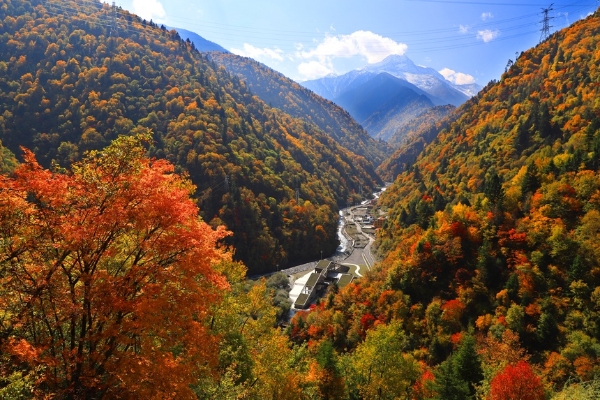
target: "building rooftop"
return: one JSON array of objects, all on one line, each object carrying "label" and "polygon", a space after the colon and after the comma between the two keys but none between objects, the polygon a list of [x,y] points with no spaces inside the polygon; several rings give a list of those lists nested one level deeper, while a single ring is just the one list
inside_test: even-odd
[{"label": "building rooftop", "polygon": [[351,283],[354,278],[354,276],[350,274],[342,274],[342,275],[339,279],[338,283],[338,287],[342,288],[343,287],[347,286],[350,282]]},{"label": "building rooftop", "polygon": [[315,269],[322,269],[322,270],[326,269],[330,266],[332,262],[328,260],[320,260],[316,266]]},{"label": "building rooftop", "polygon": [[305,287],[314,287],[317,283],[320,276],[320,274],[318,273],[312,273],[307,281],[305,285]]},{"label": "building rooftop", "polygon": [[309,296],[308,294],[303,293],[299,295],[295,302],[294,307],[299,309],[304,308]]}]

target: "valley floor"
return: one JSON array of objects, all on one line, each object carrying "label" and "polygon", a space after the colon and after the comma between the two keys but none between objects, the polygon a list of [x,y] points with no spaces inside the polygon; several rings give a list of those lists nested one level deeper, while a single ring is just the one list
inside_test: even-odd
[{"label": "valley floor", "polygon": [[[325,259],[341,264],[350,267],[349,272],[357,278],[360,278],[374,264],[374,258],[371,252],[371,247],[374,241],[373,235],[363,231],[362,225],[358,221],[364,214],[361,206],[356,206],[341,211],[340,223],[341,223],[340,235],[345,236],[340,238],[342,243],[347,243],[346,247],[353,246],[345,249],[343,247],[333,256]],[[318,261],[314,261],[281,271],[290,276],[290,284],[292,289],[289,295],[292,305],[296,302],[311,274],[317,265]],[[348,224],[352,225],[350,232],[346,229]]]}]

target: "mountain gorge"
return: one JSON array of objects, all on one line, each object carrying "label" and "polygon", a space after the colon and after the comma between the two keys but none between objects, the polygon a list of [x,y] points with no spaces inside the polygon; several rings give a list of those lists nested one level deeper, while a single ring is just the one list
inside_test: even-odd
[{"label": "mountain gorge", "polygon": [[448,105],[444,106],[436,106],[420,114],[398,129],[388,141],[391,146],[397,148],[392,155],[383,162],[377,169],[378,174],[386,181],[394,181],[395,177],[415,162],[417,158],[427,145],[433,141],[441,130],[449,125],[451,121],[451,114],[457,109],[453,106]]},{"label": "mountain gorge", "polygon": [[[0,0],[0,398],[130,399],[402,399],[421,400],[459,399],[526,400],[598,399],[600,381],[600,10],[556,33],[518,57],[501,77],[468,99],[471,88],[443,87],[437,72],[416,66],[405,57],[392,57],[378,65],[315,83],[348,106],[348,112],[326,99],[253,60],[226,53],[202,53],[186,36],[98,0]],[[299,286],[281,272],[255,279],[245,279],[335,252],[340,209],[381,185],[381,177],[392,182],[374,204],[358,206],[382,217],[374,245],[378,261],[371,265],[342,265],[356,270],[356,277],[344,286],[330,282],[320,299],[288,320],[290,288]],[[376,140],[351,116],[359,113],[361,125],[384,132]],[[383,114],[389,123],[375,122]]]},{"label": "mountain gorge", "polygon": [[326,133],[315,124],[292,117],[254,97],[244,82],[206,59],[176,33],[147,22],[120,9],[117,35],[105,26],[110,17],[110,8],[101,3],[4,1],[0,14],[2,38],[0,42],[0,140],[7,149],[18,156],[20,145],[33,150],[41,164],[68,167],[86,151],[102,148],[119,135],[151,131],[155,142],[149,148],[149,155],[174,162],[180,172],[186,172],[197,186],[196,196],[204,219],[214,226],[224,224],[235,233],[225,241],[236,247],[236,258],[244,261],[253,273],[262,272],[279,265],[315,258],[333,252],[337,245],[337,208],[358,195],[359,187],[374,188],[379,181],[371,162],[339,145],[331,136],[344,134],[331,129]]}]

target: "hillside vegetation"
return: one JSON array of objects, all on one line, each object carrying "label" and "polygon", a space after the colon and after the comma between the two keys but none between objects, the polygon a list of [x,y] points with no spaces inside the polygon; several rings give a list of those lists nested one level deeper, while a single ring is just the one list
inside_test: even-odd
[{"label": "hillside vegetation", "polygon": [[356,354],[389,328],[403,344],[396,354],[421,361],[421,374],[413,387],[415,398],[469,398],[477,394],[486,398],[521,398],[542,399],[553,390],[561,389],[566,382],[587,382],[600,374],[600,73],[600,16],[598,12],[555,34],[535,48],[520,55],[498,82],[493,82],[464,105],[411,166],[399,175],[378,203],[390,213],[377,241],[382,261],[366,278],[347,287],[308,313],[297,315],[290,329],[292,339],[312,343],[331,341],[340,350],[356,347]]},{"label": "hillside vegetation", "polygon": [[244,261],[252,273],[264,272],[289,263],[303,261],[333,252],[337,245],[337,207],[358,198],[359,185],[370,191],[379,180],[370,162],[339,145],[330,135],[315,125],[268,106],[251,93],[244,82],[204,58],[189,41],[183,41],[175,31],[169,31],[118,8],[117,30],[110,27],[112,11],[107,4],[96,2],[2,0],[0,10],[0,139],[7,149],[20,156],[19,145],[31,149],[43,166],[59,165],[67,168],[86,151],[102,148],[119,135],[150,131],[154,141],[148,150],[151,157],[164,158],[175,164],[178,172],[186,172],[197,187],[196,195],[203,219],[213,226],[225,224],[235,235],[225,240],[236,247],[236,259]]},{"label": "hillside vegetation", "polygon": [[264,104],[241,80],[199,55],[194,46],[173,33],[119,9],[118,32],[106,25],[113,10],[101,2],[0,0],[0,317],[0,398],[309,399],[450,399],[537,400],[598,397],[600,369],[600,52],[600,16],[598,12],[555,34],[535,48],[520,55],[503,76],[427,132],[433,140],[382,195],[378,206],[389,215],[378,235],[377,247],[381,260],[361,278],[340,289],[334,284],[318,304],[296,314],[284,331],[278,326],[290,281],[282,274],[255,281],[247,280],[243,259],[256,272],[334,248],[338,206],[358,199],[357,188],[372,189],[377,180],[369,161],[345,149],[319,127]]}]

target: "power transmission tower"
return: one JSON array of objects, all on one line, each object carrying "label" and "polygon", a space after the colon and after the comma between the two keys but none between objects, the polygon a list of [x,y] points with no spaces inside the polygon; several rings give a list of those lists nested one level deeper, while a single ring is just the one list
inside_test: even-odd
[{"label": "power transmission tower", "polygon": [[298,205],[299,201],[299,197],[300,193],[299,192],[299,188],[296,188],[295,190],[296,202]]},{"label": "power transmission tower", "polygon": [[550,33],[550,28],[553,28],[550,24],[550,20],[554,19],[554,17],[550,17],[549,14],[553,9],[553,3],[547,8],[542,8],[543,20],[541,21],[542,25],[540,40],[540,44],[542,42],[549,37]]},{"label": "power transmission tower", "polygon": [[225,187],[225,191],[228,192],[229,192],[229,178],[226,174],[224,183]]},{"label": "power transmission tower", "polygon": [[110,32],[109,36],[118,36],[117,15],[116,4],[113,0],[112,7],[112,11],[110,27]]}]

